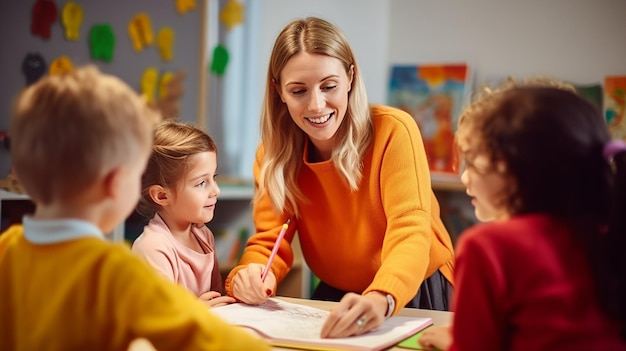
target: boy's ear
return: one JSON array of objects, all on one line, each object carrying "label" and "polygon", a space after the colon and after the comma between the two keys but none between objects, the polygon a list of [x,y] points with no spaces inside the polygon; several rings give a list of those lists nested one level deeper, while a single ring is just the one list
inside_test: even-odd
[{"label": "boy's ear", "polygon": [[123,173],[121,167],[115,167],[108,172],[105,176],[102,184],[103,188],[102,188],[106,196],[115,198],[119,195],[118,192],[121,191],[120,182],[122,181]]},{"label": "boy's ear", "polygon": [[165,206],[169,204],[170,200],[169,192],[163,187],[159,185],[153,185],[148,188],[148,193],[151,199],[157,204],[161,206]]}]

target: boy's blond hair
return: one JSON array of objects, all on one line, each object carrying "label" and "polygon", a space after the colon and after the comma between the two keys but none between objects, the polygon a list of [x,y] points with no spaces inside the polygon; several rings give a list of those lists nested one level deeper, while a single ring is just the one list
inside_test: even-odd
[{"label": "boy's blond hair", "polygon": [[15,102],[10,131],[12,166],[21,184],[34,202],[44,204],[71,199],[112,169],[132,160],[142,148],[148,148],[152,142],[152,125],[161,118],[135,91],[117,77],[99,72],[97,67],[90,65],[66,74],[46,77],[22,91]]}]

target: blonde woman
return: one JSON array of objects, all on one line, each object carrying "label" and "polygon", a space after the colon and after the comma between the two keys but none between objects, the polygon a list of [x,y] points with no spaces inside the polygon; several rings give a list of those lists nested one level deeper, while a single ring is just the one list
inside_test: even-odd
[{"label": "blonde woman", "polygon": [[[411,116],[400,110],[385,106],[369,106],[359,66],[345,37],[336,26],[319,17],[293,20],[279,33],[270,58],[264,107],[261,118],[261,144],[258,149],[254,169],[257,186],[253,212],[256,232],[250,239],[238,267],[232,270],[226,280],[226,292],[244,303],[257,304],[270,297],[293,264],[291,241],[297,231],[306,263],[321,281],[314,294],[313,299],[341,301],[328,318],[322,330],[322,337],[341,337],[369,332],[406,305],[424,308],[447,309],[453,270],[453,249],[450,238],[440,218],[439,206],[431,188],[429,169],[419,130]],[[290,224],[265,280],[261,276],[281,228],[289,218]]]}]

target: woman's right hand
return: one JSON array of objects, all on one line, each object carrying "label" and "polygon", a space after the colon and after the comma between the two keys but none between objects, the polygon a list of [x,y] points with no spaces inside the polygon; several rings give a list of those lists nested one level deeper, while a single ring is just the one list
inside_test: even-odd
[{"label": "woman's right hand", "polygon": [[276,284],[276,277],[270,269],[264,281],[261,280],[262,273],[266,265],[251,263],[246,267],[239,270],[232,279],[232,289],[233,295],[237,300],[247,304],[256,305],[260,304],[266,301],[269,297],[273,295]]}]

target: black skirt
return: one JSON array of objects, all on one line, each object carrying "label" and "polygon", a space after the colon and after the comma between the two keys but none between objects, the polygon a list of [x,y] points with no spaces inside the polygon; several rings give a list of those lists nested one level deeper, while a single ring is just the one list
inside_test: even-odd
[{"label": "black skirt", "polygon": [[[449,281],[437,270],[421,284],[416,295],[405,307],[434,310],[449,311],[452,293],[453,288]],[[314,300],[334,301],[338,302],[347,292],[333,287],[322,281],[320,281],[312,296]]]}]

